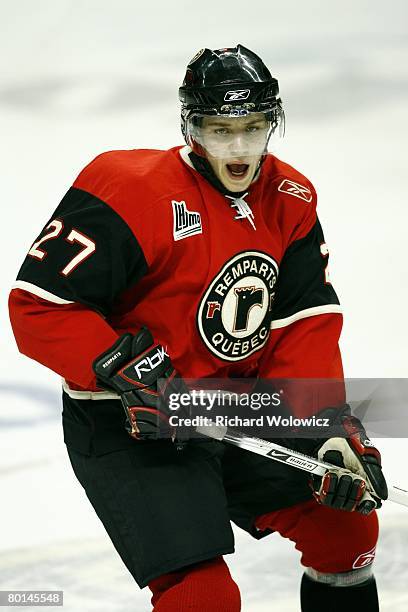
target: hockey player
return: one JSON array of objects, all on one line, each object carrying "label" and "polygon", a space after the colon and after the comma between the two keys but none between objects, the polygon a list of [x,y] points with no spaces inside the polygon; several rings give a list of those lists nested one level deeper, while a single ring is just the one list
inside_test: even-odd
[{"label": "hockey player", "polygon": [[[388,495],[379,453],[370,443],[360,422],[351,416],[343,398],[334,406],[321,398],[315,403],[295,399],[290,409],[297,415],[334,412],[345,436],[307,440],[307,450],[359,473],[356,479],[331,473],[311,488],[305,473],[210,439],[194,438],[180,445],[169,426],[168,391],[185,389],[183,379],[284,378],[343,379],[338,343],[342,322],[339,302],[327,274],[328,253],[316,212],[316,190],[307,178],[266,150],[284,131],[284,115],[277,81],[257,55],[239,44],[236,48],[200,51],[189,63],[180,93],[182,130],[187,146],[161,150],[112,151],[98,156],[79,175],[28,252],[10,296],[11,320],[19,350],[63,376],[63,429],[72,468],[123,561],[140,587],[150,586],[154,612],[239,612],[241,596],[222,556],[235,550],[230,520],[258,539],[276,531],[295,542],[305,569],[301,586],[302,612],[334,612],[346,609],[378,610],[376,583],[371,569],[379,530],[375,510]],[[366,494],[367,481],[374,485],[375,497]],[[271,608],[275,599],[280,593],[270,592]]]}]

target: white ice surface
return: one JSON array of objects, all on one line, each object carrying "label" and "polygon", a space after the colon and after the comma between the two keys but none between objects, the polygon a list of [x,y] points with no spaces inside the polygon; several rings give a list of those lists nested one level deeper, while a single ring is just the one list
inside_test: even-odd
[{"label": "white ice surface", "polygon": [[[123,566],[71,471],[61,437],[59,377],[18,354],[8,323],[6,297],[26,251],[81,167],[99,152],[113,148],[166,147],[181,143],[178,126],[177,86],[182,78],[185,64],[201,46],[218,47],[242,43],[260,52],[279,79],[288,119],[287,136],[281,156],[307,174],[318,188],[321,218],[331,253],[331,275],[346,312],[342,344],[346,374],[350,377],[406,377],[408,369],[406,311],[408,299],[406,240],[408,217],[406,199],[408,121],[407,116],[408,81],[407,4],[403,1],[366,0],[331,3],[321,0],[274,2],[262,0],[253,6],[242,0],[224,4],[208,0],[203,6],[182,0],[176,3],[93,0],[21,0],[17,3],[0,3],[0,74],[0,159],[3,215],[0,323],[2,331],[0,366],[0,589],[64,589],[67,612],[148,612],[148,591],[140,592]],[[293,545],[274,535],[258,543],[237,529],[237,552],[227,560],[242,590],[244,612],[297,612],[301,569]],[[408,609],[408,511],[386,503],[380,514],[382,530],[376,564],[383,611],[404,612]],[[405,439],[378,440],[389,481],[407,487]]]}]

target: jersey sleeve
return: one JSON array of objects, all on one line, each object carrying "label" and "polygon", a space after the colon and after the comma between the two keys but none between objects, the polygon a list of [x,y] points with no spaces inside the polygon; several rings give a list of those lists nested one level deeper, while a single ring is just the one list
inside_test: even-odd
[{"label": "jersey sleeve", "polygon": [[261,359],[259,370],[260,377],[278,379],[285,390],[287,401],[295,416],[307,416],[329,405],[339,405],[345,402],[342,361],[339,346],[339,339],[342,327],[342,318],[341,309],[337,295],[329,279],[328,266],[329,255],[320,223],[315,211],[312,208],[303,223],[303,228],[298,228],[297,234],[287,248],[281,262],[274,303],[270,337]]},{"label": "jersey sleeve", "polygon": [[289,246],[285,252],[281,262],[274,304],[272,328],[284,327],[295,321],[317,314],[322,314],[326,312],[341,312],[339,300],[329,278],[328,264],[329,256],[328,250],[319,220],[316,215],[313,225],[305,236],[294,240]]},{"label": "jersey sleeve", "polygon": [[109,312],[118,295],[129,286],[137,281],[146,272],[146,262],[142,251],[134,235],[124,220],[111,208],[101,200],[86,191],[71,187],[31,248],[18,274],[16,286],[25,289],[36,287],[67,302],[80,303],[106,316]]},{"label": "jersey sleeve", "polygon": [[117,339],[117,335],[105,320],[120,294],[138,281],[147,271],[146,261],[136,238],[123,218],[107,204],[87,191],[72,186],[64,197],[53,215],[31,247],[22,265],[10,295],[9,305],[11,322],[18,346],[21,352],[51,368],[63,377],[86,389],[95,382],[91,365],[94,358]]}]

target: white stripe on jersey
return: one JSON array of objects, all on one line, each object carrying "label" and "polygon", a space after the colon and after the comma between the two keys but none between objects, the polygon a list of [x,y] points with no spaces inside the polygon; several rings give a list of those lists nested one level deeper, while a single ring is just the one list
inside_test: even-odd
[{"label": "white stripe on jersey", "polygon": [[66,300],[43,289],[31,283],[24,281],[17,281],[13,284],[12,289],[20,289],[28,292],[46,300],[52,302],[56,304],[72,304],[76,302]]},{"label": "white stripe on jersey", "polygon": [[275,320],[271,322],[271,329],[276,329],[280,328],[285,327],[297,321],[308,317],[322,314],[333,313],[342,313],[342,307],[337,304],[328,304],[309,308],[302,310],[286,318],[280,319]]},{"label": "white stripe on jersey", "polygon": [[75,390],[71,389],[65,379],[62,379],[62,385],[63,389],[68,396],[74,399],[91,400],[102,400],[109,399],[120,400],[119,395],[111,391],[83,391]]}]

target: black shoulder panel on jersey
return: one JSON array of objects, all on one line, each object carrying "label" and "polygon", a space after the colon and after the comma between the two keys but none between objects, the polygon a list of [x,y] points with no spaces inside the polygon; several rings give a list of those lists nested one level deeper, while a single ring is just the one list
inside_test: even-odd
[{"label": "black shoulder panel on jersey", "polygon": [[324,235],[318,218],[315,224],[306,236],[292,243],[285,252],[281,262],[278,280],[276,287],[276,295],[273,310],[273,320],[287,318],[300,311],[313,307],[330,304],[340,304],[335,291],[326,278],[326,269],[328,262],[328,253],[325,248]]},{"label": "black shoulder panel on jersey", "polygon": [[121,292],[133,285],[147,272],[147,264],[142,250],[135,236],[127,224],[112,208],[96,197],[85,191],[71,187],[31,248],[19,272],[17,279],[31,283],[65,300],[82,303],[105,315],[109,313],[114,302]]}]

